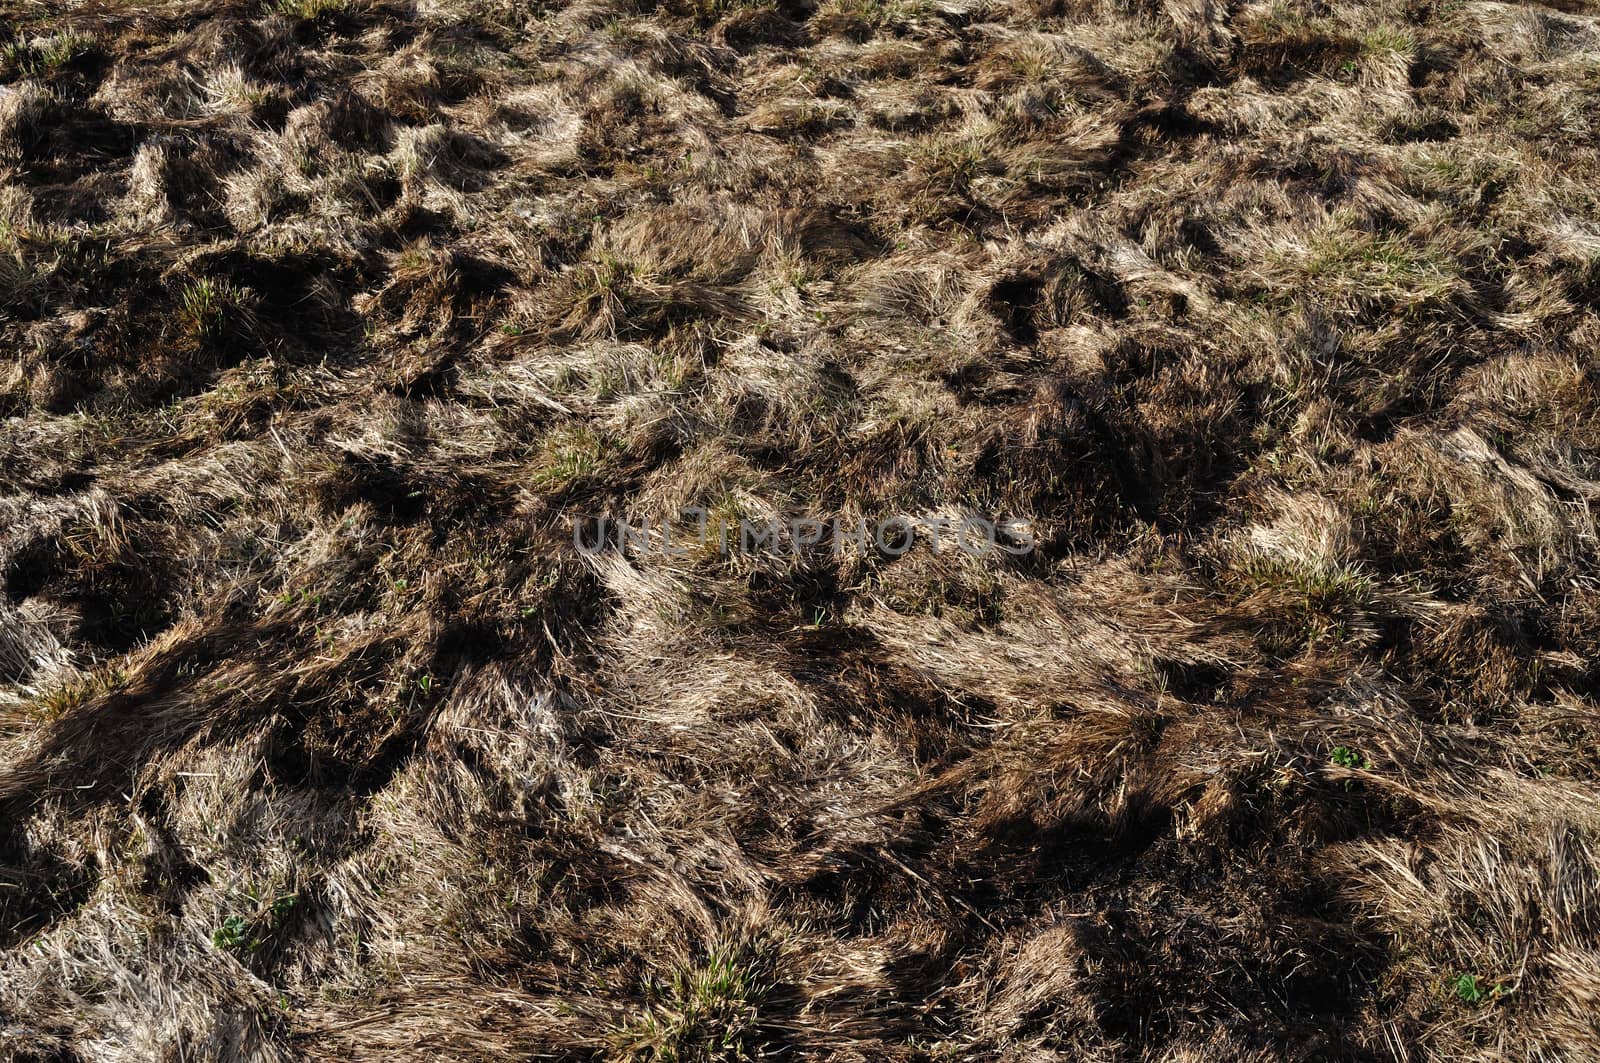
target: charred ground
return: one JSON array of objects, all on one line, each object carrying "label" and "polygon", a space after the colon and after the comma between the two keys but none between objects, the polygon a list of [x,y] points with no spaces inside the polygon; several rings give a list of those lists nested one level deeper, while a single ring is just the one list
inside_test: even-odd
[{"label": "charred ground", "polygon": [[[1597,739],[1600,260],[1600,22],[1587,5],[879,0],[670,2],[0,3],[0,1055],[28,1060],[501,1058],[957,1060],[1595,1059],[1600,1053],[1600,750]],[[951,513],[1032,520],[1041,544],[1031,556],[764,554],[584,558],[570,544],[572,514],[660,516],[694,504],[728,519]]]}]

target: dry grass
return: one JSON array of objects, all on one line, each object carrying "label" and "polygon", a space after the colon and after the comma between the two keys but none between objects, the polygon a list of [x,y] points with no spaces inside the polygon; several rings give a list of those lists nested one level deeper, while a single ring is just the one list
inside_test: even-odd
[{"label": "dry grass", "polygon": [[[1599,14],[1588,4],[871,0],[535,4],[506,0],[63,4],[0,0],[0,1057],[23,1060],[572,1059],[647,1060],[1592,1060],[1600,1057],[1600,538]],[[1029,522],[1040,548],[978,559],[950,550],[580,555],[570,540],[573,514],[660,518],[694,505],[721,521],[947,514]]]}]

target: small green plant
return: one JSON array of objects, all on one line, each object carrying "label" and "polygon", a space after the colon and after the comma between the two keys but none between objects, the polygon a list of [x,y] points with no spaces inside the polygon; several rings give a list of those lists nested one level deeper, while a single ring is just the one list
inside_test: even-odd
[{"label": "small green plant", "polygon": [[279,603],[288,606],[299,604],[313,608],[320,607],[323,601],[322,595],[307,588],[301,588],[297,590],[286,591],[278,597]]},{"label": "small green plant", "polygon": [[213,931],[212,942],[218,949],[226,951],[235,951],[245,947],[248,934],[248,924],[244,916],[232,915],[223,919],[220,925]]},{"label": "small green plant", "polygon": [[237,914],[226,916],[212,933],[212,943],[220,950],[237,952],[257,950],[275,932],[283,928],[300,902],[298,893],[291,892],[278,894],[263,906],[263,895],[254,887],[244,890],[244,895],[257,905],[255,917],[249,917]]},{"label": "small green plant", "polygon": [[442,685],[429,672],[418,675],[397,677],[394,698],[387,704],[387,710],[391,719],[398,721],[405,713],[414,713],[427,707],[435,697],[435,690]]},{"label": "small green plant", "polygon": [[1473,973],[1463,973],[1450,980],[1450,987],[1456,997],[1464,1003],[1475,1004],[1500,1000],[1510,995],[1514,990],[1501,979],[1486,980]]},{"label": "small green plant", "polygon": [[1337,766],[1350,769],[1369,770],[1373,767],[1372,763],[1363,755],[1347,746],[1340,745],[1334,748],[1330,758],[1331,762]]}]

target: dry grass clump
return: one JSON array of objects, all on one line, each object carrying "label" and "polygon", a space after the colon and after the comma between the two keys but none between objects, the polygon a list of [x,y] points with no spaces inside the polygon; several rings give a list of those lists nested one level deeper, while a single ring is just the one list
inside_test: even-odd
[{"label": "dry grass clump", "polygon": [[[1600,1057],[1599,715],[1600,243],[1593,119],[1600,22],[1591,4],[833,0],[533,3],[463,0],[61,6],[0,0],[0,1057],[22,1059],[1586,1060]],[[1037,548],[971,557],[929,531],[936,521],[1022,521]],[[848,529],[902,515],[927,522],[904,553],[849,540]],[[741,524],[779,529],[769,550],[738,550]],[[603,516],[610,531],[578,550],[572,521]]]}]

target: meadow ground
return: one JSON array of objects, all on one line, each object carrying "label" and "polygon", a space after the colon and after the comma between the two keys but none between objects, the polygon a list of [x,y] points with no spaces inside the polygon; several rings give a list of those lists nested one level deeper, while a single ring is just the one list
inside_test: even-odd
[{"label": "meadow ground", "polygon": [[[0,0],[0,1057],[10,1060],[816,1059],[829,1061],[1600,1060],[1600,152],[1600,7],[1589,3],[1044,0],[315,0],[132,3]],[[690,505],[729,521],[939,514],[1029,522],[1037,549],[976,557],[954,549],[575,550],[575,514],[660,519]]]}]

